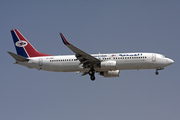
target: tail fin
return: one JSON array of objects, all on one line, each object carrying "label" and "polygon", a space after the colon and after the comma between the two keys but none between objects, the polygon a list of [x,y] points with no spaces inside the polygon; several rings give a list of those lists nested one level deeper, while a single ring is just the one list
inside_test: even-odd
[{"label": "tail fin", "polygon": [[12,29],[11,32],[15,47],[18,55],[19,55],[26,58],[33,57],[48,56],[52,56],[50,55],[38,52],[28,41],[17,29]]}]

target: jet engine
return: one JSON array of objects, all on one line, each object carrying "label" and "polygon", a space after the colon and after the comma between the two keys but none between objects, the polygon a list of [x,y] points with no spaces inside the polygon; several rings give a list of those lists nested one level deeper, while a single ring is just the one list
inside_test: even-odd
[{"label": "jet engine", "polygon": [[111,71],[108,71],[100,72],[100,75],[106,77],[119,77],[120,71],[121,70],[115,70]]}]

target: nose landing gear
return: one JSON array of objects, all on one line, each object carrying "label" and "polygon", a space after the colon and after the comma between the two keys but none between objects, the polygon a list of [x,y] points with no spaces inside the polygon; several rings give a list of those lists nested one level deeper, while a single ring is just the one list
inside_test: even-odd
[{"label": "nose landing gear", "polygon": [[157,69],[156,70],[155,74],[158,75],[159,73]]},{"label": "nose landing gear", "polygon": [[162,70],[165,68],[160,68],[158,69],[157,68],[155,74],[158,75],[159,74],[158,70]]}]

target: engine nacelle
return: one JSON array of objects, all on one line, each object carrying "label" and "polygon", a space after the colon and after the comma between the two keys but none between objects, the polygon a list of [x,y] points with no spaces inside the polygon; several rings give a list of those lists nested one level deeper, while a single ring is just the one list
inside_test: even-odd
[{"label": "engine nacelle", "polygon": [[112,71],[108,71],[100,72],[100,76],[101,75],[105,77],[119,77],[120,71],[121,70],[114,70]]},{"label": "engine nacelle", "polygon": [[115,69],[116,67],[116,61],[102,61],[101,64],[101,68],[104,69]]}]

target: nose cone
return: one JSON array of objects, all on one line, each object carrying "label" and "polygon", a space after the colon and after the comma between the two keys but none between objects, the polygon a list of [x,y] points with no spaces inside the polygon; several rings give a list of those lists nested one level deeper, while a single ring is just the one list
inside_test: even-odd
[{"label": "nose cone", "polygon": [[170,65],[174,63],[175,62],[171,59],[168,59],[168,65]]}]

